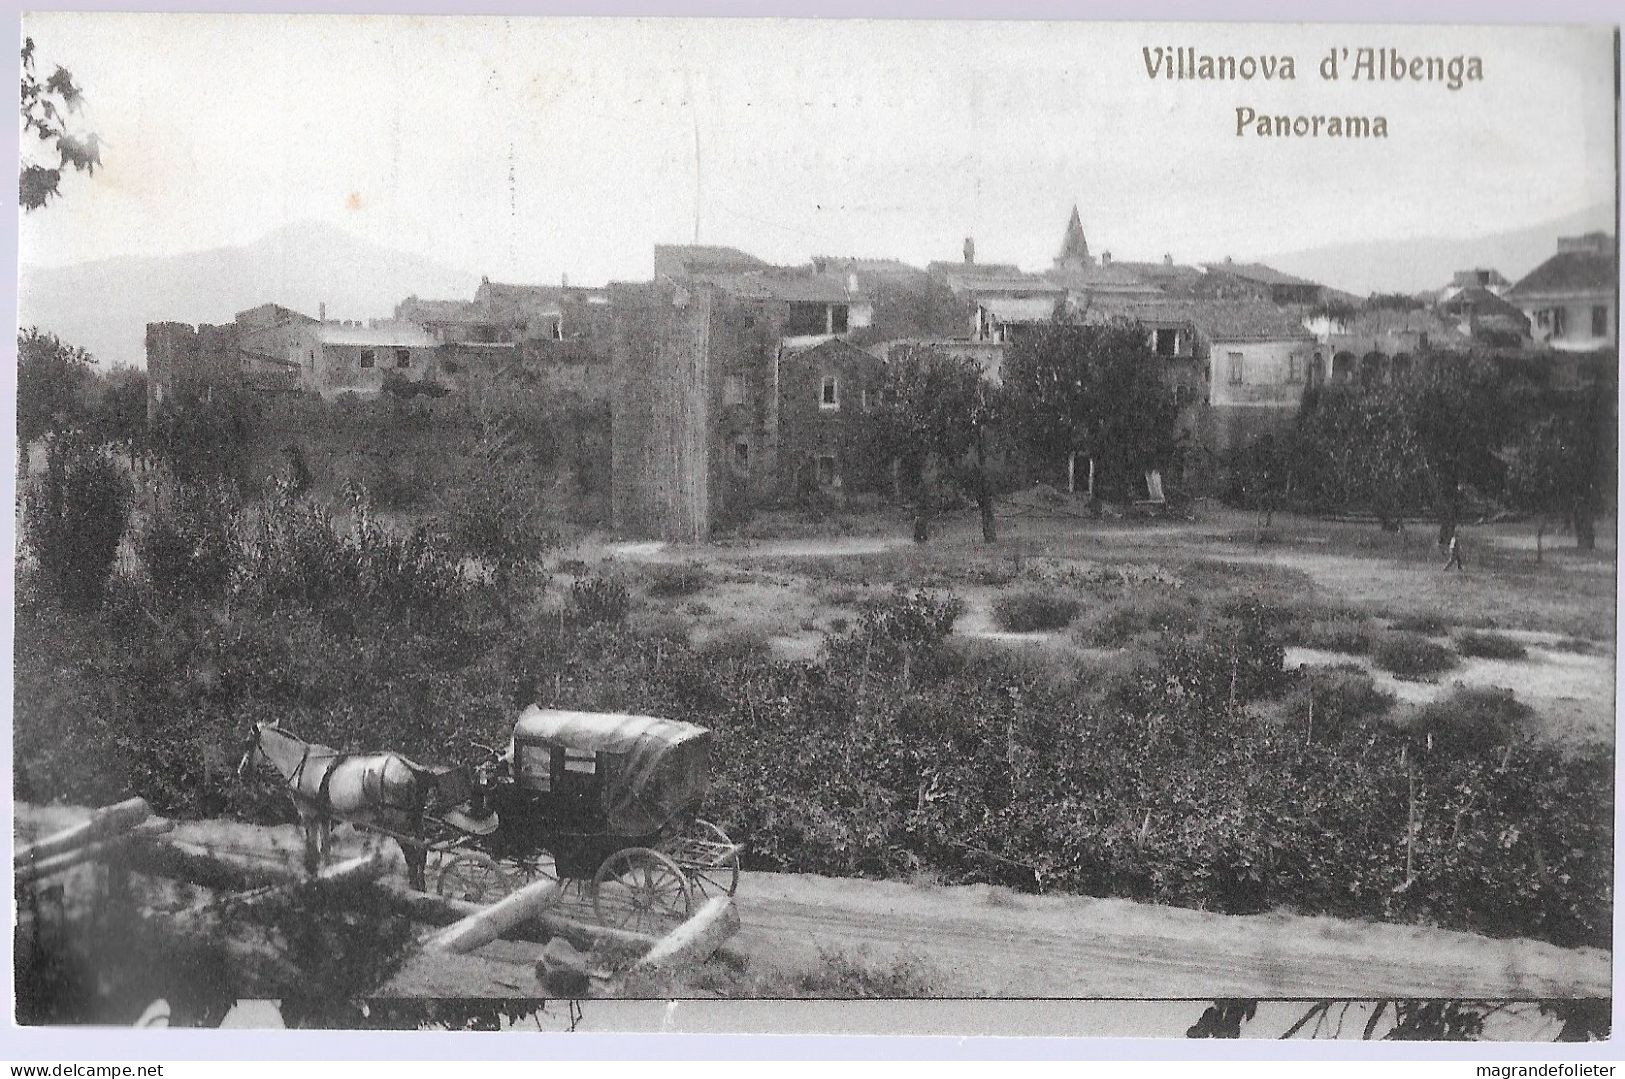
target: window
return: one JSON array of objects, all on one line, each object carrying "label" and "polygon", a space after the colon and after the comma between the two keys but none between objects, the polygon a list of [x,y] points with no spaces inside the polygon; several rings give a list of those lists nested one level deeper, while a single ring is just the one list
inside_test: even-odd
[{"label": "window", "polygon": [[1551,338],[1563,338],[1566,334],[1566,309],[1559,307],[1550,310]]},{"label": "window", "polygon": [[822,410],[839,409],[839,389],[837,376],[825,375],[822,380],[819,403]]},{"label": "window", "polygon": [[1302,370],[1301,357],[1295,353],[1288,356],[1288,373],[1287,380],[1291,383],[1296,383],[1302,381]]},{"label": "window", "polygon": [[1167,357],[1175,357],[1178,353],[1178,329],[1156,329],[1153,335],[1153,348],[1157,355]]},{"label": "window", "polygon": [[876,405],[876,392],[867,387],[862,390],[861,397],[861,404],[862,410],[866,412],[871,410]]},{"label": "window", "polygon": [[1592,306],[1591,311],[1591,336],[1600,338],[1608,335],[1608,308],[1604,306]]},{"label": "window", "polygon": [[822,455],[815,459],[817,484],[821,487],[828,487],[836,484],[836,468],[834,456]]},{"label": "window", "polygon": [[1244,382],[1244,354],[1240,352],[1227,352],[1229,373],[1228,380],[1230,384],[1240,384]]},{"label": "window", "polygon": [[848,331],[849,317],[849,308],[845,305],[835,305],[830,308],[830,333],[844,333]]},{"label": "window", "polygon": [[733,444],[733,454],[732,463],[735,471],[741,474],[748,474],[750,465],[750,449],[747,441],[740,439]]},{"label": "window", "polygon": [[399,369],[406,369],[411,367],[411,359],[410,350],[403,348],[395,349],[395,366]]},{"label": "window", "polygon": [[589,775],[595,775],[599,769],[596,752],[565,748],[563,752],[563,771],[568,774]]},{"label": "window", "polygon": [[726,375],[724,379],[722,403],[726,406],[741,405],[745,400],[745,375],[736,373]]},{"label": "window", "polygon": [[518,785],[527,790],[547,792],[552,791],[552,752],[549,746],[521,743],[516,746],[515,778]]},{"label": "window", "polygon": [[373,350],[369,349],[364,349],[360,351],[359,366],[364,369],[373,367],[375,362],[375,355]]}]

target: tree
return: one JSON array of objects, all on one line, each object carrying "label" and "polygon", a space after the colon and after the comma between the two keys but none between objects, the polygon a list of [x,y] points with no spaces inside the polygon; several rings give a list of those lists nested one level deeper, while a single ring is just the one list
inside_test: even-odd
[{"label": "tree", "polygon": [[882,381],[879,408],[870,414],[870,426],[878,450],[916,480],[914,541],[926,542],[934,509],[934,489],[941,471],[958,467],[973,448],[980,448],[975,464],[977,497],[983,508],[984,536],[991,525],[991,492],[986,476],[986,433],[995,415],[995,396],[974,360],[927,347],[895,352]]},{"label": "tree", "polygon": [[27,211],[43,208],[51,198],[58,196],[63,171],[71,165],[74,170],[92,175],[100,163],[100,139],[94,132],[74,132],[68,128],[68,116],[79,111],[82,104],[82,92],[67,69],[58,65],[51,75],[41,81],[35,67],[35,45],[32,38],[25,38],[21,53],[20,110],[23,138],[33,133],[39,142],[49,145],[59,159],[55,167],[24,160],[20,163],[19,186],[19,204]]},{"label": "tree", "polygon": [[249,459],[253,434],[259,420],[257,405],[249,391],[232,385],[200,382],[184,382],[176,385],[160,402],[149,431],[152,448],[179,482],[188,484],[219,479],[240,480]]},{"label": "tree", "polygon": [[121,367],[108,372],[101,387],[101,393],[91,416],[95,431],[106,441],[123,447],[128,455],[132,470],[136,466],[138,453],[144,449],[147,433],[147,409],[148,381],[146,372],[135,368]]},{"label": "tree", "polygon": [[129,483],[105,453],[78,430],[53,435],[47,442],[46,472],[27,488],[23,531],[47,587],[61,602],[84,610],[99,603],[112,568],[118,546],[128,522],[131,499]]},{"label": "tree", "polygon": [[1068,492],[1076,489],[1076,460],[1080,455],[1104,466],[1104,482],[1120,492],[1147,469],[1162,467],[1172,457],[1177,410],[1161,374],[1161,362],[1149,346],[1146,331],[1138,323],[1122,320],[1087,326],[1057,319],[1016,342],[1005,364],[1004,379],[1012,425],[1033,458],[1066,463]]},{"label": "tree", "polygon": [[1607,479],[1610,435],[1599,427],[1606,409],[1601,406],[1599,394],[1590,393],[1561,411],[1554,411],[1531,425],[1512,449],[1507,481],[1509,492],[1519,506],[1537,515],[1537,561],[1543,557],[1542,541],[1549,517],[1560,516],[1573,524],[1578,548],[1588,550],[1595,549],[1595,519],[1606,490],[1612,486]]},{"label": "tree", "polygon": [[39,438],[83,424],[87,417],[86,393],[91,377],[90,366],[96,362],[85,350],[62,342],[56,335],[30,328],[19,333],[18,341],[17,429],[20,451]]}]

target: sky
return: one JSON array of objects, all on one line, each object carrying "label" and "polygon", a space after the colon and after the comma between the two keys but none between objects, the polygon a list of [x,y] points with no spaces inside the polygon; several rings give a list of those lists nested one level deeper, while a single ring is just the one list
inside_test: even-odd
[{"label": "sky", "polygon": [[[585,19],[44,13],[24,17],[42,67],[68,66],[87,96],[77,124],[103,138],[103,169],[64,179],[62,199],[20,221],[21,262],[53,266],[123,255],[161,255],[249,242],[287,223],[314,220],[496,280],[592,283],[649,277],[654,243],[729,243],[776,262],[798,263],[815,254],[890,256],[914,263],[959,258],[963,237],[975,236],[978,260],[1047,266],[1076,203],[1092,248],[1125,259],[1218,260],[1363,239],[1474,235],[1533,225],[1614,198],[1616,150],[1612,30],[1598,28],[999,22]],[[1321,80],[1317,68],[1330,48],[1393,47],[1406,56],[1479,56],[1484,78],[1452,91],[1442,82],[1361,82]],[[1217,55],[1292,55],[1295,81],[1182,81],[1148,77],[1141,49],[1162,45]],[[1388,139],[1237,137],[1236,107],[1268,114],[1385,116]]]}]

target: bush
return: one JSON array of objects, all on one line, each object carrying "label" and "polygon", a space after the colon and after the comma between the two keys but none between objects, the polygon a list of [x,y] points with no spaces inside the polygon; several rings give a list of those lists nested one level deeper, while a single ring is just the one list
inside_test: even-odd
[{"label": "bush", "polygon": [[701,643],[698,650],[704,656],[715,659],[739,662],[764,659],[771,655],[772,649],[767,635],[759,629],[737,627],[716,633]]},{"label": "bush", "polygon": [[1284,667],[1284,649],[1266,606],[1241,597],[1225,604],[1223,616],[1204,622],[1196,633],[1164,632],[1154,647],[1165,665],[1168,678],[1180,687],[1181,692],[1210,708],[1231,706],[1259,698],[1276,697],[1291,681]]},{"label": "bush", "polygon": [[134,546],[154,593],[171,603],[198,598],[217,599],[225,593],[240,556],[241,502],[232,488],[218,481],[179,485],[169,497],[158,504],[136,536]]},{"label": "bush", "polygon": [[386,621],[445,628],[455,617],[470,594],[457,560],[439,537],[422,528],[398,536],[376,522],[361,492],[349,489],[351,523],[348,529],[340,530],[328,512],[281,490],[259,506],[256,525],[246,538],[231,588],[265,610],[293,609],[319,612],[352,625]]},{"label": "bush", "polygon": [[1177,634],[1188,632],[1196,628],[1199,611],[1193,602],[1158,593],[1137,593],[1119,598],[1089,612],[1077,624],[1075,634],[1080,643],[1100,647],[1122,647],[1139,635],[1149,632]]},{"label": "bush", "polygon": [[1413,738],[1433,749],[1453,753],[1461,753],[1492,746],[1500,746],[1520,736],[1533,710],[1517,699],[1512,691],[1500,688],[1457,685],[1447,694],[1417,709],[1407,726]]},{"label": "bush", "polygon": [[604,624],[619,624],[625,620],[630,610],[630,592],[625,582],[618,577],[606,576],[592,576],[572,582],[565,614],[568,621],[577,626]]},{"label": "bush", "polygon": [[824,646],[825,657],[833,666],[849,671],[896,671],[908,677],[920,662],[931,668],[942,658],[942,647],[964,609],[963,601],[953,594],[942,596],[923,590],[911,594],[899,587],[884,597],[867,599],[860,607],[857,625],[844,633],[826,635]]},{"label": "bush", "polygon": [[102,598],[130,515],[131,491],[127,478],[101,449],[73,434],[52,438],[47,445],[45,473],[28,486],[25,498],[24,536],[36,559],[43,583],[60,602],[79,609],[94,607]]},{"label": "bush", "polygon": [[1458,633],[1455,638],[1455,648],[1461,655],[1473,657],[1506,660],[1518,660],[1526,657],[1527,649],[1520,641],[1504,634],[1483,631],[1467,630]]},{"label": "bush", "polygon": [[644,571],[646,592],[650,597],[667,598],[682,598],[704,590],[711,586],[713,579],[709,570],[701,564],[690,562],[678,564],[655,563],[647,566]]},{"label": "bush", "polygon": [[1455,667],[1458,661],[1456,655],[1446,646],[1437,643],[1418,633],[1398,631],[1387,633],[1378,638],[1372,649],[1373,660],[1376,665],[1397,675],[1414,678],[1438,673]]},{"label": "bush", "polygon": [[1355,655],[1365,654],[1371,651],[1377,631],[1370,621],[1351,619],[1315,619],[1310,621],[1289,626],[1286,631],[1290,642],[1304,647]]},{"label": "bush", "polygon": [[1288,721],[1295,726],[1302,725],[1314,741],[1332,743],[1359,729],[1363,725],[1388,713],[1396,702],[1395,696],[1378,688],[1372,675],[1359,666],[1345,665],[1332,667],[1312,667],[1302,673],[1297,686],[1284,698],[1283,711]]},{"label": "bush", "polygon": [[1448,631],[1449,625],[1440,615],[1429,613],[1417,613],[1397,617],[1391,620],[1391,626],[1393,630],[1432,636],[1442,636]]},{"label": "bush", "polygon": [[993,618],[1001,629],[1011,632],[1023,633],[1061,629],[1070,623],[1082,606],[1078,597],[1054,591],[1025,590],[998,596],[993,605]]}]

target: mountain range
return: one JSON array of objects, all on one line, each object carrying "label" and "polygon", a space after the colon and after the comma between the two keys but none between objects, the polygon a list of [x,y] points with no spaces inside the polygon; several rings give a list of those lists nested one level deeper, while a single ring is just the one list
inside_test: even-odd
[{"label": "mountain range", "polygon": [[1613,204],[1601,203],[1532,227],[1462,238],[1421,237],[1393,240],[1376,240],[1320,246],[1266,256],[1259,260],[1279,270],[1362,296],[1375,292],[1413,293],[1444,288],[1457,270],[1493,267],[1514,283],[1555,253],[1557,237],[1594,231],[1615,232],[1616,216]]},{"label": "mountain range", "polygon": [[223,323],[231,321],[235,313],[271,301],[315,316],[323,303],[332,317],[367,318],[387,316],[401,300],[412,294],[427,298],[472,298],[480,278],[424,258],[373,244],[334,226],[310,221],[280,227],[252,243],[159,257],[124,257],[53,267],[22,267],[18,279],[19,325],[40,327],[86,349],[104,365],[145,365],[145,324],[160,321]]},{"label": "mountain range", "polygon": [[[471,298],[479,282],[475,275],[417,256],[370,243],[329,224],[306,222],[281,227],[250,244],[158,257],[125,257],[54,267],[23,267],[19,272],[19,325],[40,327],[90,351],[104,364],[144,366],[145,323],[159,321],[224,323],[241,310],[271,301],[314,315],[324,303],[333,317],[381,317],[408,295],[430,298]],[[1614,206],[1600,204],[1537,226],[1471,237],[1377,240],[1321,246],[1264,256],[1258,260],[1276,268],[1359,295],[1375,292],[1417,292],[1444,287],[1458,269],[1495,268],[1514,282],[1555,253],[1557,236],[1596,230],[1615,231]]]}]

